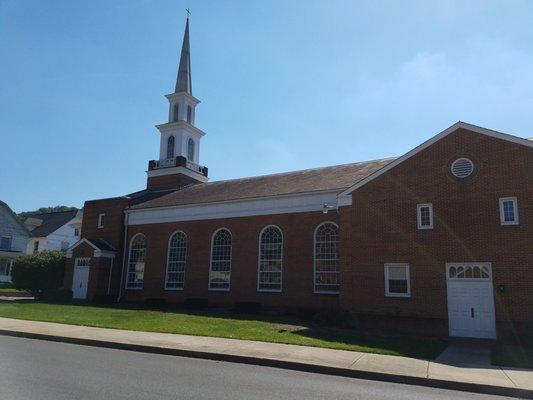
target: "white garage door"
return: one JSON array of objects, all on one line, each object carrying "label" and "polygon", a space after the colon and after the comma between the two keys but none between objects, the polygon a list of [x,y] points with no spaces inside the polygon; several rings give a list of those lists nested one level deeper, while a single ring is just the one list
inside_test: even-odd
[{"label": "white garage door", "polygon": [[449,332],[450,336],[495,339],[496,334],[492,276],[491,263],[446,263]]}]

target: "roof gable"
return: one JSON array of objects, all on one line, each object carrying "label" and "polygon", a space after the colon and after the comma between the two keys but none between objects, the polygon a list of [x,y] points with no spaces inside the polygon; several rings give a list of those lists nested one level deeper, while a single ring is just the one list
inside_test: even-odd
[{"label": "roof gable", "polygon": [[28,218],[41,220],[43,222],[38,226],[29,233],[33,237],[45,237],[56,231],[58,229],[65,225],[73,219],[75,218],[78,210],[73,210],[69,211],[57,212],[48,213],[36,214]]},{"label": "roof gable", "polygon": [[481,127],[460,121],[458,122],[416,147],[402,156],[398,158],[364,178],[358,181],[353,185],[339,194],[339,196],[348,196],[354,191],[380,176],[410,158],[459,129],[463,129],[491,137],[503,140],[533,148],[533,141],[515,136]]}]

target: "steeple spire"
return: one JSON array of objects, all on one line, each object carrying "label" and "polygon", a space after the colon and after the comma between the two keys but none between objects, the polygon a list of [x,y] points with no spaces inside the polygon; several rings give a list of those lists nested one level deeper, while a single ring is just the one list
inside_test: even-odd
[{"label": "steeple spire", "polygon": [[181,53],[179,67],[175,89],[175,93],[181,92],[185,92],[192,95],[192,85],[191,70],[190,55],[189,32],[189,17],[187,16],[186,24]]}]

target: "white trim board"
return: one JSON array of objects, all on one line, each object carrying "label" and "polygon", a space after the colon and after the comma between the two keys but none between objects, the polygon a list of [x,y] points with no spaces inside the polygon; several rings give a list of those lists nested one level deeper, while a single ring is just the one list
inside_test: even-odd
[{"label": "white trim board", "polygon": [[337,206],[346,205],[351,205],[351,197],[344,199],[339,203],[337,197],[338,191],[332,191],[288,196],[274,196],[262,198],[246,199],[233,201],[212,203],[194,204],[161,208],[141,209],[131,209],[125,211],[129,215],[128,224],[133,225],[187,221],[241,217],[304,212],[322,212],[325,204],[329,204]]},{"label": "white trim board", "polygon": [[209,178],[204,175],[194,171],[182,166],[175,166],[177,167],[163,168],[146,171],[149,178],[154,177],[172,175],[182,174],[203,182],[207,182]]},{"label": "white trim board", "polygon": [[108,251],[102,250],[100,249],[87,239],[86,238],[82,238],[75,243],[66,250],[66,258],[72,258],[72,251],[81,244],[84,243],[88,244],[88,245],[94,249],[93,256],[99,258],[114,258],[117,252],[113,251]]},{"label": "white trim board", "polygon": [[365,178],[359,181],[338,195],[340,197],[347,196],[357,189],[410,158],[445,137],[459,129],[465,129],[477,133],[518,144],[533,148],[533,141],[496,131],[459,121],[430,139],[421,144],[402,156],[393,161]]}]

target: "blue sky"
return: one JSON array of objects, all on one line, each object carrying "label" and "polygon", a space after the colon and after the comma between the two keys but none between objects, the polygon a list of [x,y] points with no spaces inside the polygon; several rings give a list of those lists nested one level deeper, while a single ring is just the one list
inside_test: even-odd
[{"label": "blue sky", "polygon": [[197,108],[196,125],[208,134],[202,139],[200,163],[209,167],[211,180],[235,178],[400,155],[459,120],[525,137],[533,136],[533,1],[290,1],[64,0],[0,0],[0,128],[1,142],[0,195],[16,212],[60,204],[82,207],[84,200],[122,195],[145,187],[147,161],[158,157],[159,137],[154,125],[167,121],[167,103],[163,95],[173,91],[185,19],[185,7],[191,8],[191,45],[194,95],[203,102]]}]

